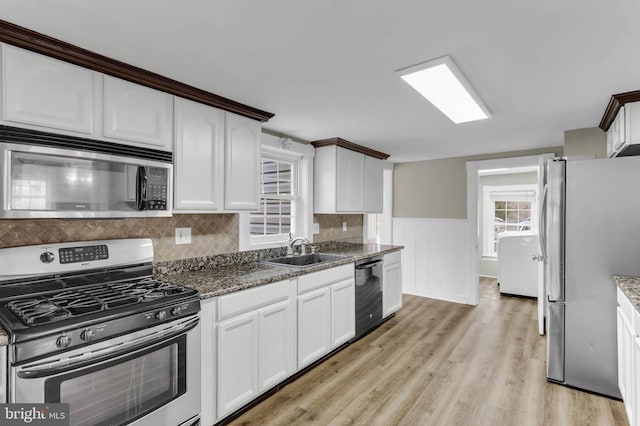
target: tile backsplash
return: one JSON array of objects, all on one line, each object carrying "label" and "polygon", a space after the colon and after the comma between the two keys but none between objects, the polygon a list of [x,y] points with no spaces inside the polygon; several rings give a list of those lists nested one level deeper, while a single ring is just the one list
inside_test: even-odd
[{"label": "tile backsplash", "polygon": [[[154,245],[154,260],[160,262],[238,252],[238,214],[176,214],[172,217],[164,218],[141,218],[78,220],[50,219],[22,219],[0,220],[0,248],[60,242],[130,238],[151,238]],[[363,215],[314,215],[314,222],[320,224],[320,233],[314,236],[314,242],[362,238]],[[176,227],[191,227],[192,244],[175,245],[175,231]],[[342,231],[342,222],[347,222],[347,232]]]},{"label": "tile backsplash", "polygon": [[[363,214],[314,214],[314,223],[318,223],[320,228],[320,233],[314,236],[314,242],[324,242],[333,240],[358,239],[362,242],[363,232]],[[347,222],[347,231],[343,233],[343,222]]]},{"label": "tile backsplash", "polygon": [[[172,217],[81,220],[43,219],[27,220],[0,220],[0,248],[59,242],[130,238],[151,238],[154,246],[154,261],[174,260],[234,252],[238,250],[238,222],[236,214],[177,214]],[[192,244],[175,245],[175,227],[191,227]]]}]

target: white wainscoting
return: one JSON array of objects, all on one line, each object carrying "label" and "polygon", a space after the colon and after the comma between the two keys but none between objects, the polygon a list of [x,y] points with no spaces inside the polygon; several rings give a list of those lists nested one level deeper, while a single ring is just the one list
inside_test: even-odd
[{"label": "white wainscoting", "polygon": [[393,244],[406,247],[402,252],[403,292],[410,294],[462,303],[472,303],[471,291],[476,289],[469,289],[469,275],[467,258],[468,252],[468,232],[467,219],[393,218]]}]

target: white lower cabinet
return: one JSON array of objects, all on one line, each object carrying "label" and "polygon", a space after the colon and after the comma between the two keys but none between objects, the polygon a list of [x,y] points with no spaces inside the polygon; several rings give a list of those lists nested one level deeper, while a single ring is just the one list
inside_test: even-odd
[{"label": "white lower cabinet", "polygon": [[258,375],[258,392],[267,390],[281,382],[293,373],[296,369],[295,352],[295,306],[291,300],[287,300],[262,309],[258,313]]},{"label": "white lower cabinet", "polygon": [[331,347],[331,296],[328,288],[326,287],[298,296],[298,364],[299,368],[305,367],[323,356],[329,352]]},{"label": "white lower cabinet", "polygon": [[335,348],[351,340],[355,335],[355,283],[354,278],[350,278],[330,286],[331,300],[331,349]]},{"label": "white lower cabinet", "polygon": [[355,336],[355,290],[354,265],[352,263],[334,268],[303,275],[298,278],[298,368],[301,369],[321,358],[337,347],[347,342]]},{"label": "white lower cabinet", "polygon": [[256,287],[202,302],[202,333],[205,338],[202,345],[202,424],[212,424],[225,418],[257,397],[350,340],[355,336],[355,292],[354,263],[299,276],[295,279],[287,280]]},{"label": "white lower cabinet", "polygon": [[294,301],[296,280],[287,280],[242,291],[218,298],[217,351],[217,377],[218,381],[217,398],[219,418],[225,417],[249,402],[262,392],[269,389],[295,372],[295,316]]},{"label": "white lower cabinet", "polygon": [[401,252],[397,251],[384,256],[383,263],[383,318],[385,318],[402,308],[402,273]]},{"label": "white lower cabinet", "polygon": [[218,378],[219,382],[218,397],[220,415],[227,415],[254,398],[258,392],[258,373],[257,369],[258,355],[258,316],[254,313],[250,313],[218,323]]},{"label": "white lower cabinet", "polygon": [[618,383],[621,395],[624,402],[628,420],[630,425],[640,425],[640,419],[638,419],[639,400],[638,395],[640,388],[640,340],[638,331],[640,331],[640,317],[631,303],[618,288],[617,299],[618,303],[617,314],[617,339],[618,361]]}]

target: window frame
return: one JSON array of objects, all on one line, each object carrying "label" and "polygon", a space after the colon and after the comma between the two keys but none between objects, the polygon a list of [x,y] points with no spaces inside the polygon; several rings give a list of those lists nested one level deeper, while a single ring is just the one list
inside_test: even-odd
[{"label": "window frame", "polygon": [[494,250],[494,239],[493,239],[495,224],[495,201],[491,200],[499,194],[506,194],[503,196],[514,198],[511,200],[506,199],[503,201],[521,201],[514,199],[532,194],[531,207],[531,220],[532,218],[531,230],[518,232],[538,232],[538,186],[534,184],[528,185],[519,185],[483,186],[483,199],[482,248],[482,256],[486,258],[497,258],[497,254]]},{"label": "window frame", "polygon": [[[291,232],[294,233],[298,232],[298,222],[297,218],[298,214],[299,195],[299,180],[298,175],[299,163],[299,159],[285,158],[286,156],[269,153],[263,153],[261,156],[261,162],[267,160],[276,162],[287,163],[291,165],[291,194],[260,194],[260,204],[264,199],[281,200],[286,200],[291,202],[291,210],[294,215],[289,215],[291,219],[290,224]],[[282,241],[288,238],[288,233],[270,234],[264,235],[253,235],[249,229],[249,244],[256,245],[278,241]],[[256,212],[249,212],[249,218]]]},{"label": "window frame", "polygon": [[[259,159],[266,158],[293,163],[296,177],[292,184],[296,189],[295,224],[291,223],[296,236],[303,236],[312,241],[311,228],[313,209],[312,201],[313,197],[313,160],[314,148],[310,145],[294,142],[287,138],[279,137],[262,133],[261,155]],[[238,247],[240,251],[252,250],[276,247],[286,245],[288,241],[288,234],[283,234],[260,236],[250,235],[250,212],[240,212],[238,219]],[[262,193],[259,197],[262,201]]]}]

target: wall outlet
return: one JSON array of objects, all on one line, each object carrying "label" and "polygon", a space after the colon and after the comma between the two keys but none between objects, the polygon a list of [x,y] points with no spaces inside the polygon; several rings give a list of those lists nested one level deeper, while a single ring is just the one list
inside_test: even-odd
[{"label": "wall outlet", "polygon": [[320,227],[319,223],[313,223],[313,229],[312,233],[315,234],[319,234],[320,232]]},{"label": "wall outlet", "polygon": [[175,228],[175,243],[178,244],[190,244],[191,242],[191,230],[190,226],[185,228]]},{"label": "wall outlet", "polygon": [[343,232],[347,232],[347,222],[343,222],[342,224],[342,228]]}]

